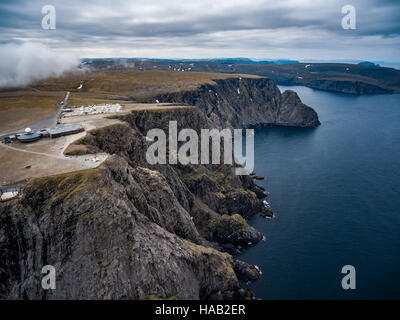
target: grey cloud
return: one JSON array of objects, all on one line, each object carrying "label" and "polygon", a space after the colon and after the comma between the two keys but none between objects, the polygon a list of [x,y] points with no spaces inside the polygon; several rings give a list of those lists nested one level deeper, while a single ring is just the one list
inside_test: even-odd
[{"label": "grey cloud", "polygon": [[39,44],[26,43],[17,45],[13,44],[0,45],[0,87],[17,86],[25,85],[34,80],[45,78],[51,76],[57,76],[72,70],[78,66],[80,62],[78,56],[66,53],[58,53],[43,45]]},{"label": "grey cloud", "polygon": [[[85,48],[85,52],[92,52],[96,55],[96,48],[119,48],[124,52],[131,50],[132,54],[145,48],[156,50],[163,44],[165,52],[170,52],[175,46],[190,52],[191,48],[199,48],[198,52],[221,48],[231,48],[232,54],[248,50],[248,56],[253,56],[266,48],[290,48],[294,49],[315,47],[315,58],[324,50],[336,51],[335,42],[347,43],[352,38],[354,46],[360,42],[360,49],[365,50],[364,44],[368,42],[370,37],[375,37],[375,44],[388,47],[390,43],[384,39],[391,39],[394,50],[399,51],[400,24],[400,5],[398,1],[361,0],[317,1],[213,1],[112,1],[53,1],[57,11],[57,30],[43,31],[40,27],[40,7],[50,1],[37,1],[20,0],[1,2],[0,7],[0,42],[15,42],[20,40],[42,42],[54,47],[78,49]],[[341,29],[341,7],[350,2],[357,8],[357,30],[352,31]],[[375,52],[371,50],[363,53],[369,56],[374,56]],[[355,47],[347,50],[349,55],[357,51]],[[263,38],[262,31],[267,35],[269,39]],[[234,33],[241,41],[235,41]],[[221,56],[217,50],[214,56]]]}]

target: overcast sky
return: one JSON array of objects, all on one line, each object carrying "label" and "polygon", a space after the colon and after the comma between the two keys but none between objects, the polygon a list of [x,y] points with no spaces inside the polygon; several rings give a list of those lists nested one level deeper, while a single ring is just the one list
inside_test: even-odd
[{"label": "overcast sky", "polygon": [[[259,59],[352,59],[378,61],[400,61],[400,1],[366,0],[359,1],[349,0],[290,0],[286,1],[238,0],[221,1],[215,0],[173,0],[165,1],[157,0],[101,1],[79,0],[36,1],[30,0],[0,0],[0,44],[30,42],[39,43],[64,52],[73,52],[82,57],[144,57],[177,58],[244,57]],[[341,7],[349,3],[356,8],[357,30],[344,30],[341,25],[342,14]],[[41,26],[42,16],[41,7],[48,4],[54,5],[56,12],[56,30],[43,30]]]}]

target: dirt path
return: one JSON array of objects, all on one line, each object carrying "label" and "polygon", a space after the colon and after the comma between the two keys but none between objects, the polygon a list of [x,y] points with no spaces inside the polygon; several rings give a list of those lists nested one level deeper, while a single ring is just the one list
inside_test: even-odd
[{"label": "dirt path", "polygon": [[55,113],[51,116],[42,119],[36,120],[29,124],[28,127],[29,127],[34,130],[40,130],[44,128],[48,128],[53,127],[57,125],[57,121],[63,108],[67,106],[68,102],[69,92],[67,92],[65,97],[63,101],[59,102],[57,105],[58,107]]},{"label": "dirt path", "polygon": [[39,155],[55,158],[62,159],[67,159],[64,157],[58,156],[56,155],[48,154],[40,152],[33,151],[27,150],[22,149],[13,147],[8,145],[2,144],[0,144],[1,147],[9,149],[20,152],[22,152]]},{"label": "dirt path", "polygon": [[0,147],[0,163],[3,163],[0,167],[0,186],[4,186],[12,184],[18,181],[22,181],[26,179],[71,172],[86,169],[96,168],[108,158],[108,154],[103,154],[75,156],[65,156],[61,153],[48,154],[48,153],[18,148],[1,144]]}]

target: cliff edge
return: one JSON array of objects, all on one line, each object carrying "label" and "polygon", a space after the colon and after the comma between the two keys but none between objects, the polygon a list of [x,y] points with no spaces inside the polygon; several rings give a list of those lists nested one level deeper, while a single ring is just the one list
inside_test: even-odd
[{"label": "cliff edge", "polygon": [[193,90],[168,93],[148,97],[142,101],[153,102],[156,100],[160,102],[179,103],[199,107],[214,124],[219,127],[247,128],[251,128],[275,125],[302,127],[315,127],[320,125],[317,113],[310,107],[303,104],[295,92],[289,90],[281,94],[278,88],[273,81],[267,78],[247,78],[238,76],[234,78],[222,79],[214,80],[215,84],[204,84]]},{"label": "cliff edge", "polygon": [[[106,152],[113,155],[98,168],[30,180],[23,188],[21,198],[0,203],[0,297],[4,299],[201,299],[249,299],[253,294],[240,286],[239,280],[255,280],[261,275],[252,265],[234,259],[231,254],[239,252],[239,247],[260,241],[263,236],[245,222],[244,217],[260,211],[264,191],[255,185],[250,177],[236,176],[232,165],[195,165],[191,166],[169,165],[149,165],[145,159],[145,152],[149,143],[144,136],[148,129],[166,127],[170,119],[178,119],[179,127],[207,128],[209,121],[200,110],[188,107],[164,111],[139,111],[119,117],[124,122],[88,132],[87,136],[76,142],[74,146],[83,146],[86,153]],[[41,286],[41,267],[52,264],[56,269],[57,290],[43,290]]]}]

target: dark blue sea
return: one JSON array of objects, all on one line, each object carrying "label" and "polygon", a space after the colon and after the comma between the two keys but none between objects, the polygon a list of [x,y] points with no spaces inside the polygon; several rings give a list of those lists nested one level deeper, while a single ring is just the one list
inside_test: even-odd
[{"label": "dark blue sea", "polygon": [[[259,280],[248,285],[258,299],[400,299],[400,95],[374,95],[354,96],[320,91],[298,86],[292,87],[280,87],[281,91],[288,89],[296,91],[304,103],[314,108],[319,114],[321,126],[314,129],[282,128],[268,128],[255,130],[255,172],[266,180],[256,182],[264,187],[271,193],[267,199],[276,215],[274,219],[266,219],[256,215],[249,219],[249,223],[265,235],[265,240],[256,245],[248,247],[238,258],[257,265],[263,273]],[[356,270],[356,290],[344,290],[341,285],[343,265],[353,265]]]}]

